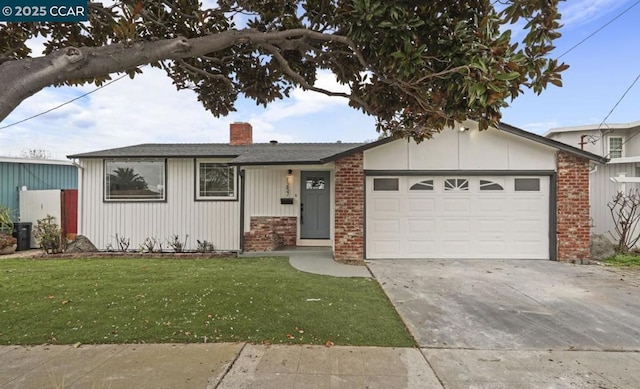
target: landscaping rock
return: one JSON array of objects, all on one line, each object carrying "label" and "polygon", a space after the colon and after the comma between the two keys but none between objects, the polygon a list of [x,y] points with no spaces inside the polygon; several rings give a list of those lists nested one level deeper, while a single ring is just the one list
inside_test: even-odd
[{"label": "landscaping rock", "polygon": [[591,235],[591,243],[590,247],[591,253],[591,259],[599,261],[603,260],[612,256],[615,254],[614,246],[612,242],[605,236],[601,234],[597,234],[595,235]]},{"label": "landscaping rock", "polygon": [[78,235],[75,240],[68,244],[67,247],[66,252],[71,253],[94,252],[98,251],[94,244],[86,237],[81,235]]}]

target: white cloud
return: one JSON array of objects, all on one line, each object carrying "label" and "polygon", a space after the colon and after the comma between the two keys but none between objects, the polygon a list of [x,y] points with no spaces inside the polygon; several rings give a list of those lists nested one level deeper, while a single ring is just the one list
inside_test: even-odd
[{"label": "white cloud", "polygon": [[620,0],[572,0],[566,2],[560,3],[560,12],[562,16],[561,22],[565,27],[569,27],[586,24],[607,14],[621,7],[630,1]]},{"label": "white cloud", "polygon": [[[270,122],[277,121],[294,116],[302,116],[321,111],[331,106],[349,105],[347,99],[340,97],[333,97],[317,92],[305,91],[297,87],[291,94],[292,99],[286,101],[270,104],[263,116],[264,119]],[[335,80],[335,76],[326,71],[318,74],[317,80],[314,86],[334,92],[341,92],[345,93],[349,92],[348,86],[341,85]]]},{"label": "white cloud", "polygon": [[[0,131],[0,155],[17,155],[23,150],[38,148],[49,150],[57,159],[71,154],[142,143],[228,143],[228,130],[230,122],[247,121],[254,127],[254,142],[267,142],[275,138],[278,142],[306,141],[309,134],[327,136],[326,142],[346,137],[333,133],[322,126],[342,116],[350,116],[362,121],[361,127],[352,129],[373,133],[357,137],[363,139],[374,136],[372,121],[348,107],[346,99],[296,89],[291,93],[291,98],[273,103],[266,108],[255,107],[254,103],[240,100],[237,106],[238,111],[222,118],[216,118],[202,107],[193,91],[187,90],[177,91],[169,79],[162,70],[147,68],[132,81],[127,77],[52,112]],[[6,125],[45,111],[95,89],[92,84],[76,88],[48,88],[26,100],[0,126]],[[338,84],[330,73],[320,73],[317,86],[337,91],[345,91],[345,87]],[[306,121],[307,116],[330,111],[335,117],[302,125],[292,124],[287,121],[297,119]],[[339,127],[332,125],[338,133]]]}]

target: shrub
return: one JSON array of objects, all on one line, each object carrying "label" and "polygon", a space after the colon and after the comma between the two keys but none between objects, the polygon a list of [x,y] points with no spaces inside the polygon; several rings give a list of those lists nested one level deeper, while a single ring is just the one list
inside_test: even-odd
[{"label": "shrub", "polygon": [[10,247],[17,243],[17,239],[10,235],[4,233],[0,233],[0,249],[3,249],[7,247]]},{"label": "shrub", "polygon": [[214,251],[214,244],[211,242],[206,241],[208,240],[202,240],[204,241],[197,240],[197,247],[196,251],[202,253],[209,253]]},{"label": "shrub", "polygon": [[39,246],[45,253],[50,254],[60,253],[64,251],[65,242],[62,238],[62,231],[59,226],[55,222],[55,217],[47,214],[47,217],[38,220],[34,230],[34,237],[39,241]]},{"label": "shrub", "polygon": [[188,240],[189,234],[185,235],[185,240],[181,242],[179,235],[175,234],[170,237],[172,238],[167,240],[168,245],[173,249],[175,253],[183,252],[186,246]]},{"label": "shrub", "polygon": [[150,237],[152,238],[146,238],[144,243],[141,244],[140,249],[141,252],[152,253],[158,252],[162,252],[163,249],[161,241],[154,237]]},{"label": "shrub", "polygon": [[640,235],[637,230],[640,220],[640,191],[637,189],[632,189],[627,193],[620,191],[614,195],[612,199],[607,205],[610,211],[614,224],[614,230],[609,232],[613,238],[617,241],[616,247],[616,251],[620,253],[625,253],[635,246],[640,239]]}]

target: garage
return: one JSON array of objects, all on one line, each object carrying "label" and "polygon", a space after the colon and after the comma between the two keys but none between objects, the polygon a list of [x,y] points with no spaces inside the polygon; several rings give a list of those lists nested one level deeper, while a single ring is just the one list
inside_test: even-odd
[{"label": "garage", "polygon": [[370,175],[366,179],[366,258],[371,259],[404,258],[477,258],[487,258],[550,259],[550,175],[481,175],[477,172],[471,174],[405,175],[401,172],[396,176],[387,171],[384,176]]}]

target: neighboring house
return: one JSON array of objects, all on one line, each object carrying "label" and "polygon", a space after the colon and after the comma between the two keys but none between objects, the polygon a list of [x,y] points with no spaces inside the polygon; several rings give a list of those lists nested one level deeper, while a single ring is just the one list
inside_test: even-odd
[{"label": "neighboring house", "polygon": [[284,246],[332,246],[337,261],[360,262],[365,258],[517,258],[575,260],[589,257],[588,171],[590,162],[605,162],[600,156],[503,124],[496,129],[479,132],[475,123],[470,122],[453,129],[448,129],[417,145],[414,141],[386,139],[364,144],[329,143],[285,144],[277,143],[253,144],[251,124],[235,123],[230,126],[230,144],[144,144],[68,156],[81,165],[79,182],[80,194],[79,233],[88,237],[100,249],[116,245],[115,235],[131,240],[131,247],[136,248],[148,238],[165,240],[175,234],[190,237],[186,248],[195,249],[197,240],[212,241],[217,249],[239,251],[271,250]]},{"label": "neighboring house", "polygon": [[640,184],[640,135],[640,121],[626,124],[592,125],[550,129],[544,136],[551,139],[573,146],[609,159],[605,165],[592,165],[590,175],[590,209],[592,233],[605,235],[611,239],[610,231],[615,228],[608,204],[619,190],[626,191]]},{"label": "neighboring house", "polygon": [[0,157],[0,205],[6,206],[11,210],[14,221],[25,221],[20,212],[20,193],[24,191],[55,190],[77,189],[77,182],[78,174],[77,169],[71,161],[63,160]]}]

